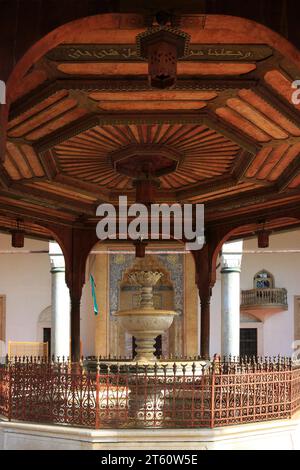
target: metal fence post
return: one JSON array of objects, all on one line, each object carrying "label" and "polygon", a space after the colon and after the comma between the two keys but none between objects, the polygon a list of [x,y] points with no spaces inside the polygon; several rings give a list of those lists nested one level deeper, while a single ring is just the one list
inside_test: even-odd
[{"label": "metal fence post", "polygon": [[9,363],[8,365],[8,387],[8,420],[11,421],[12,417],[12,373],[11,368]]},{"label": "metal fence post", "polygon": [[100,421],[99,404],[100,406],[99,395],[100,377],[100,366],[98,362],[97,366],[96,377],[96,398],[95,403],[96,407],[95,414],[95,428],[98,429],[99,429],[100,425]]},{"label": "metal fence post", "polygon": [[210,428],[214,428],[215,420],[215,361],[213,360],[211,368],[211,386],[210,390],[211,402],[211,411],[210,424]]},{"label": "metal fence post", "polygon": [[[292,366],[292,362],[293,361],[289,360],[288,374],[289,380],[288,379],[289,385],[289,397],[290,407],[289,414],[289,418],[292,419],[294,412],[294,371]],[[286,375],[285,373],[285,377],[286,379]]]}]

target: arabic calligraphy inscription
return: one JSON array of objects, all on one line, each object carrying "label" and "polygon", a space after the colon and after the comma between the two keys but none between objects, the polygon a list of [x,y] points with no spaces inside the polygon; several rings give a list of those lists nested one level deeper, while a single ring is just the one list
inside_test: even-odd
[{"label": "arabic calligraphy inscription", "polygon": [[[46,57],[50,60],[60,62],[74,62],[125,61],[138,62],[142,60],[138,57],[135,45],[122,45],[76,44],[74,45],[61,45],[50,51]],[[189,54],[180,60],[183,61],[258,61],[263,60],[271,56],[273,52],[269,46],[263,45],[214,45],[194,44],[190,46]]]}]

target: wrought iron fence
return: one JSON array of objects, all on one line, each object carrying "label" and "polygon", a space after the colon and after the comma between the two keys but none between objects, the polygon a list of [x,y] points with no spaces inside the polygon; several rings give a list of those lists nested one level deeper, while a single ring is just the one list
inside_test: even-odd
[{"label": "wrought iron fence", "polygon": [[47,362],[43,360],[24,358],[15,359],[0,367],[0,414],[11,420],[69,425],[92,428],[190,428],[215,427],[276,419],[291,418],[296,411],[300,409],[300,368],[293,367],[290,359],[282,358],[273,359],[269,358],[240,360],[233,358],[221,360],[216,357],[212,362],[202,361],[159,362],[152,365],[135,364],[131,362],[101,361],[89,361],[78,364],[72,364],[68,362]]}]

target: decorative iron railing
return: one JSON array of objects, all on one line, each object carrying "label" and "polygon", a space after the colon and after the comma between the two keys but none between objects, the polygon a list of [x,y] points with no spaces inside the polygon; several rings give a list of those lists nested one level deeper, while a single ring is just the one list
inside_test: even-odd
[{"label": "decorative iron railing", "polygon": [[15,360],[0,367],[0,414],[10,420],[69,425],[99,429],[104,428],[190,428],[215,427],[286,418],[291,418],[296,411],[300,409],[300,368],[293,367],[291,361],[285,358],[284,359],[215,360],[211,362],[163,362],[152,365],[98,361],[96,371],[79,364],[47,362],[33,360]]},{"label": "decorative iron railing", "polygon": [[288,309],[287,298],[287,290],[284,288],[262,288],[264,289],[259,289],[243,290],[241,293],[241,308],[253,307],[257,306],[262,307],[280,307],[284,309]]}]

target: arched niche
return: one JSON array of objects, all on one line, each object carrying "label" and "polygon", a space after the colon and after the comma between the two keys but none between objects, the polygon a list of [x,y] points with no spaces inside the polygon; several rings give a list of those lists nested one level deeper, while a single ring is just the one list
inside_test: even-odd
[{"label": "arched niche", "polygon": [[154,255],[146,255],[145,258],[137,258],[131,267],[125,270],[120,286],[120,309],[136,308],[139,306],[140,290],[137,286],[132,285],[129,279],[130,274],[138,270],[159,271],[163,273],[163,276],[153,288],[154,298],[154,306],[158,309],[163,308],[170,309],[174,309],[174,288],[171,280],[170,273]]},{"label": "arched niche", "polygon": [[132,255],[118,254],[113,254],[110,258],[110,349],[111,355],[131,356],[132,350],[132,337],[120,329],[116,318],[114,314],[117,310],[121,310],[131,308],[136,308],[139,304],[139,288],[131,285],[128,279],[129,274],[136,270],[156,270],[160,271],[164,274],[162,278],[154,288],[154,304],[156,308],[174,309],[179,314],[175,318],[171,327],[162,337],[162,353],[164,356],[181,354],[182,349],[183,315],[183,285],[184,281],[183,266],[183,258],[181,254],[147,255],[143,258],[137,259]]}]

